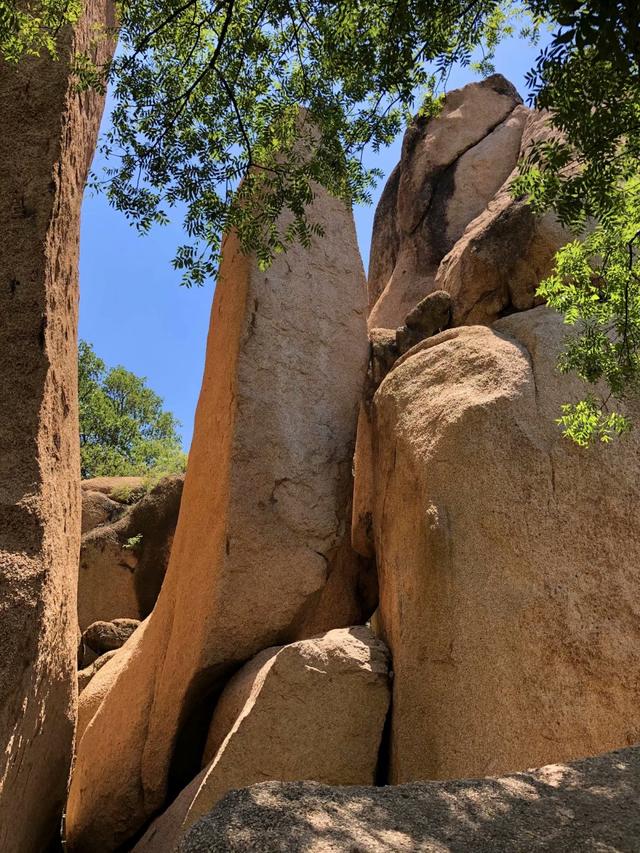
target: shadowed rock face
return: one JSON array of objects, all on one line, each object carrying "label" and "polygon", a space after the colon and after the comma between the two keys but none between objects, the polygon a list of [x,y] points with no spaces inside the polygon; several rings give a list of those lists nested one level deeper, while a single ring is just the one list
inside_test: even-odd
[{"label": "shadowed rock face", "polygon": [[[71,757],[76,705],[76,583],[80,538],[79,455],[77,420],[77,328],[79,218],[84,185],[93,154],[104,101],[96,92],[77,93],[69,73],[72,51],[89,51],[96,27],[114,24],[109,0],[90,0],[76,32],[65,31],[60,39],[60,60],[25,60],[16,68],[3,65],[0,71],[0,216],[3,234],[0,249],[0,601],[0,850],[19,853],[42,849],[58,828]],[[113,45],[106,39],[97,46],[98,62],[106,61]]]},{"label": "shadowed rock face", "polygon": [[[223,265],[214,300],[206,363],[178,524],[161,594],[144,630],[138,629],[123,648],[128,656],[79,744],[67,815],[70,848],[75,851],[113,850],[136,833],[165,802],[169,779],[179,790],[199,769],[188,764],[190,749],[199,763],[193,710],[207,710],[231,672],[263,648],[366,620],[375,601],[360,602],[368,564],[351,551],[349,537],[352,482],[351,469],[357,413],[367,365],[366,290],[351,212],[319,189],[311,215],[325,228],[325,236],[309,249],[294,247],[263,273],[253,259],[242,254],[233,235],[225,240]],[[86,692],[114,675],[120,652],[94,677]]]},{"label": "shadowed rock face", "polygon": [[[425,341],[397,361],[372,401],[375,490],[373,522],[380,581],[379,625],[393,657],[394,683],[389,782],[491,775],[596,753],[640,741],[637,676],[640,645],[640,601],[637,595],[640,559],[640,533],[634,516],[640,499],[640,455],[637,437],[587,451],[563,438],[555,420],[564,401],[579,399],[585,390],[577,378],[557,375],[556,362],[566,330],[560,316],[543,306],[502,319],[491,328],[476,326],[451,329]],[[628,410],[634,420],[639,416],[636,405]]]},{"label": "shadowed rock face", "polygon": [[[179,511],[184,479],[181,474],[164,478],[152,489],[129,507],[120,506],[117,520],[110,524],[106,523],[86,532],[82,537],[78,583],[78,617],[81,632],[95,621],[109,621],[119,618],[145,619],[152,610],[158,597],[168,562]],[[97,493],[83,488],[83,507],[87,507],[88,500]]]},{"label": "shadowed rock face", "polygon": [[331,853],[354,851],[361,853],[433,853],[515,853],[575,851],[582,853],[636,853],[640,836],[640,748],[630,748],[565,765],[549,765],[538,770],[503,777],[439,783],[417,783],[385,788],[336,788],[305,782],[286,784],[268,782],[228,794],[209,815],[194,825],[179,848],[179,853]]}]

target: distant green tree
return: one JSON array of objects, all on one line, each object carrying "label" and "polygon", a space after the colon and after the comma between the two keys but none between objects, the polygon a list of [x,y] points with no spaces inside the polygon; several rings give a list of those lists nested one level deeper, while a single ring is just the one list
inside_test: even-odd
[{"label": "distant green tree", "polygon": [[146,385],[146,380],[119,366],[109,369],[95,353],[90,343],[79,341],[79,410],[82,477],[108,476],[149,475],[155,478],[159,473],[176,473],[184,470],[187,456],[182,450],[177,430],[179,423],[171,413],[164,410],[162,399]]}]

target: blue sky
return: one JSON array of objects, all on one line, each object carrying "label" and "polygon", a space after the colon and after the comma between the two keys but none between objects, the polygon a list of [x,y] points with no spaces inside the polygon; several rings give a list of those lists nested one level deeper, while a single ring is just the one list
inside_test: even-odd
[{"label": "blue sky", "polygon": [[[148,236],[140,237],[119,212],[112,210],[104,198],[88,192],[83,203],[80,254],[80,336],[93,344],[98,355],[110,365],[121,364],[131,371],[148,378],[149,385],[164,399],[166,405],[181,421],[184,447],[188,450],[204,363],[204,356],[214,282],[208,282],[204,287],[188,289],[180,286],[180,274],[172,269],[171,262],[176,248],[182,240],[180,221],[156,229]],[[538,50],[516,38],[499,45],[495,63],[496,69],[514,83],[526,99],[524,76],[533,63]],[[359,243],[366,270],[375,205],[384,185],[383,180],[374,192],[374,205],[354,210]],[[368,165],[375,165],[388,175],[399,159],[400,142],[399,138],[391,147],[368,158]],[[466,68],[451,74],[449,90],[478,78]],[[98,155],[93,167],[98,172],[102,166]],[[107,110],[103,125],[109,120]]]}]

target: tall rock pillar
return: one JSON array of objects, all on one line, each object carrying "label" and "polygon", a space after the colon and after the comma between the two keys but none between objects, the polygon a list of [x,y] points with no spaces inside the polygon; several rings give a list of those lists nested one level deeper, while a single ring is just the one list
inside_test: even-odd
[{"label": "tall rock pillar", "polygon": [[104,100],[97,92],[78,93],[70,71],[74,51],[90,51],[98,62],[106,60],[113,45],[105,35],[96,45],[97,26],[113,27],[111,0],[88,0],[81,23],[61,35],[58,61],[46,57],[0,66],[0,201],[0,455],[0,849],[7,853],[26,853],[42,850],[57,829],[65,797],[72,751],[76,706],[76,593],[80,535],[79,456],[77,416],[77,329],[79,224],[83,190],[96,143]]},{"label": "tall rock pillar", "polygon": [[319,188],[310,215],[326,232],[308,247],[294,246],[264,273],[252,257],[243,255],[233,234],[226,239],[212,313],[203,381],[177,528],[162,591],[144,631],[132,637],[126,662],[115,658],[107,664],[103,678],[115,680],[80,741],[67,814],[69,847],[74,851],[113,851],[133,836],[165,803],[171,767],[186,755],[181,735],[190,737],[192,712],[203,706],[237,667],[264,648],[364,621],[373,607],[366,564],[350,549],[351,471],[357,414],[367,365],[366,289],[351,210]]}]

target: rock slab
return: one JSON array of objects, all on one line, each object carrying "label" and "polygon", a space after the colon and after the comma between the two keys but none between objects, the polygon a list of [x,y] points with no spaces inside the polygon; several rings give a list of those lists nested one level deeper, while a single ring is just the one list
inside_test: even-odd
[{"label": "rock slab", "polygon": [[[243,255],[233,233],[225,241],[220,278],[215,293],[204,375],[179,518],[166,577],[157,603],[143,634],[137,630],[125,646],[130,655],[85,731],[78,752],[66,819],[71,851],[113,850],[131,837],[165,804],[169,775],[182,788],[199,768],[177,771],[173,756],[185,763],[188,751],[179,735],[191,732],[190,717],[207,696],[215,696],[233,670],[264,648],[367,620],[373,602],[361,605],[362,560],[350,550],[351,469],[357,414],[367,365],[366,288],[351,212],[318,188],[311,215],[326,231],[308,250],[296,245],[264,272],[252,257]],[[95,676],[88,689],[114,665],[120,653]]]},{"label": "rock slab", "polygon": [[572,763],[546,766],[534,771],[502,777],[438,783],[416,783],[384,788],[336,788],[309,783],[279,784],[272,782],[229,793],[210,814],[194,825],[179,848],[179,853],[329,853],[444,853],[517,853],[573,851],[584,853],[638,853],[640,833],[640,748],[625,749]]},{"label": "rock slab", "polygon": [[389,780],[395,782],[491,775],[596,753],[640,741],[640,601],[638,597],[640,536],[634,514],[640,500],[640,444],[637,436],[586,451],[564,438],[555,422],[563,403],[580,399],[585,389],[577,379],[559,376],[554,366],[566,332],[560,316],[543,307],[502,319],[493,329],[476,326],[449,330],[423,342],[398,360],[377,391],[372,405],[375,488],[373,523],[380,580],[379,620],[395,666]]},{"label": "rock slab", "polygon": [[136,853],[168,853],[193,823],[211,810],[227,791],[267,780],[291,781],[307,779],[334,785],[374,784],[382,733],[390,698],[388,651],[366,627],[332,630],[319,637],[262,652],[234,676],[225,689],[215,711],[205,752],[206,767],[162,816],[155,822],[135,849]]},{"label": "rock slab", "polygon": [[77,424],[77,328],[79,223],[84,185],[94,152],[104,99],[94,91],[79,94],[70,70],[74,52],[91,50],[98,63],[106,62],[114,46],[107,37],[92,47],[96,29],[113,26],[113,10],[109,0],[88,0],[77,28],[62,30],[58,42],[59,58],[23,59],[16,67],[3,64],[0,73],[0,219],[3,235],[0,246],[0,582],[0,849],[9,853],[43,850],[58,831],[72,753],[76,708],[76,579],[80,540],[79,443]]}]

